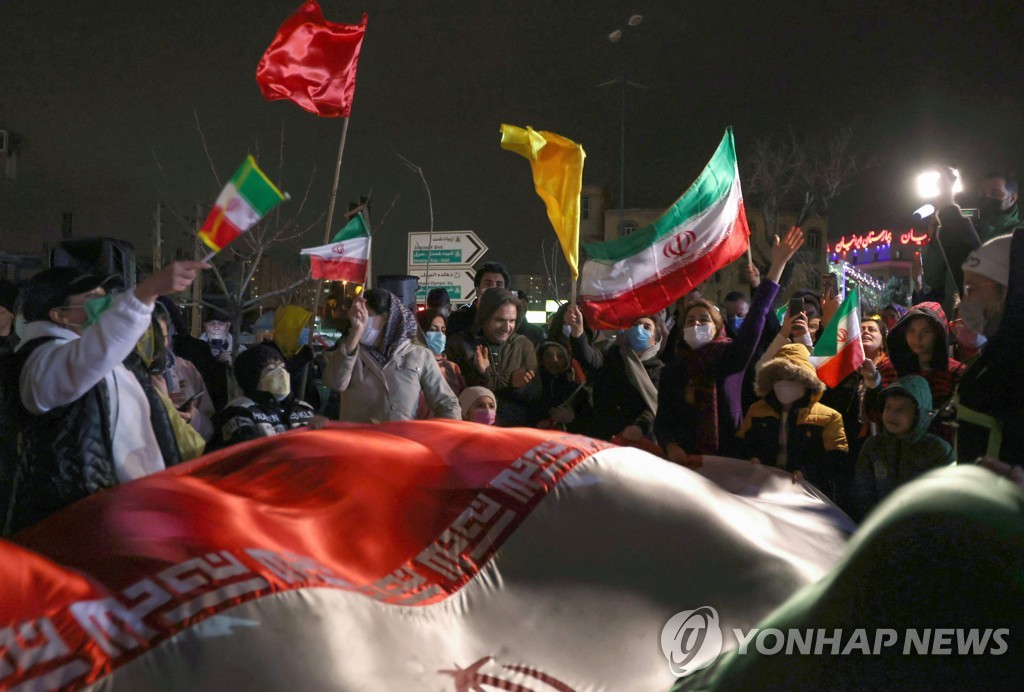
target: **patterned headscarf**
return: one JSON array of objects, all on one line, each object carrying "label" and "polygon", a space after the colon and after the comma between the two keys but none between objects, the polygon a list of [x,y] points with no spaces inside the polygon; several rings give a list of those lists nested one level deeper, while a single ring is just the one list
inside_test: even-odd
[{"label": "patterned headscarf", "polygon": [[383,339],[380,350],[374,347],[363,346],[371,357],[382,367],[389,361],[404,341],[415,338],[417,331],[417,323],[413,314],[401,301],[397,296],[383,289],[370,289],[365,296],[368,307],[378,314],[386,315],[385,324],[383,330]]}]

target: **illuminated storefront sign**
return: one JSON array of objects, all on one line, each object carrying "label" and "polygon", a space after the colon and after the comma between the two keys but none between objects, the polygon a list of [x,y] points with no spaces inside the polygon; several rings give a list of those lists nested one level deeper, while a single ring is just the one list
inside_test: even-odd
[{"label": "illuminated storefront sign", "polygon": [[[852,235],[848,238],[844,235],[835,243],[826,249],[829,253],[845,255],[850,252],[857,252],[869,250],[876,250],[891,247],[894,237],[893,233],[887,229],[873,230],[866,233]],[[917,233],[912,228],[907,231],[898,235],[900,245],[911,246],[925,246],[930,240],[925,232]]]}]

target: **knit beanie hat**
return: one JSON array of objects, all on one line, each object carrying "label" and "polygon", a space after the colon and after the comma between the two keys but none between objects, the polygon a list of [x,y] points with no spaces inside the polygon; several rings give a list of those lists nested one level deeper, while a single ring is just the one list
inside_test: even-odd
[{"label": "knit beanie hat", "polygon": [[497,404],[497,399],[490,389],[480,386],[472,386],[463,390],[459,397],[459,403],[463,414],[463,418],[467,417],[469,409],[477,400],[483,397],[491,397]]},{"label": "knit beanie hat", "polygon": [[993,238],[970,253],[962,266],[963,271],[969,271],[986,277],[1004,286],[1008,286],[1009,276],[1010,252],[1012,235],[1004,235]]}]

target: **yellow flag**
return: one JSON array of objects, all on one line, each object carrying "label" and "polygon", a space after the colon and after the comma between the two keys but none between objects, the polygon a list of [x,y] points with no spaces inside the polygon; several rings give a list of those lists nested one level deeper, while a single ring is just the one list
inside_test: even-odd
[{"label": "yellow flag", "polygon": [[525,129],[503,123],[501,129],[501,147],[519,154],[530,160],[536,191],[545,203],[548,216],[559,240],[575,281],[578,277],[580,203],[583,164],[585,156],[582,146],[560,135],[546,131],[538,132],[529,127]]},{"label": "yellow flag", "polygon": [[312,315],[308,310],[296,305],[286,305],[275,310],[274,317],[274,341],[285,357],[290,359],[298,352],[301,333],[308,323],[309,319]]}]

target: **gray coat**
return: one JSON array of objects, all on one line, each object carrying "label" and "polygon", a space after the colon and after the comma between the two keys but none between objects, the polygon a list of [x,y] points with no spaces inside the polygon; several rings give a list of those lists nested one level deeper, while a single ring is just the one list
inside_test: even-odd
[{"label": "gray coat", "polygon": [[383,368],[359,345],[354,355],[348,355],[343,345],[335,351],[328,353],[323,379],[325,385],[341,393],[339,420],[347,422],[383,422],[415,419],[420,396],[423,394],[430,409],[436,418],[461,419],[461,411],[457,398],[445,381],[432,351],[406,340],[395,352]]}]

